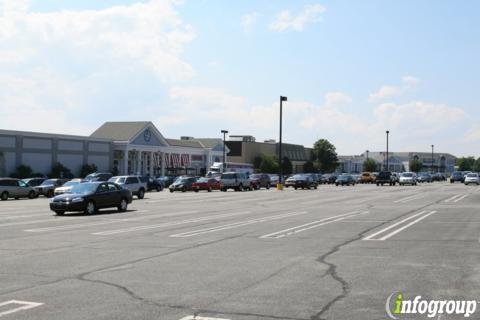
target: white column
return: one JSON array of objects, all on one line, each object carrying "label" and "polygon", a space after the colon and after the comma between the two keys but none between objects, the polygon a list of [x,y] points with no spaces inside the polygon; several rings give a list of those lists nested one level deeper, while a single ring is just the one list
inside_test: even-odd
[{"label": "white column", "polygon": [[124,160],[123,167],[123,173],[121,174],[127,175],[128,173],[128,154],[129,156],[128,148],[126,148],[124,152],[123,162]]},{"label": "white column", "polygon": [[164,176],[165,174],[165,161],[166,157],[165,156],[165,152],[162,152],[161,155],[162,159],[161,160],[161,175]]},{"label": "white column", "polygon": [[150,162],[149,175],[153,177],[154,175],[154,153],[152,150],[150,153]]},{"label": "white column", "polygon": [[140,169],[140,158],[141,154],[140,151],[136,151],[135,153],[136,155],[136,159],[135,163],[136,163],[135,167],[135,171],[134,174],[137,174]]}]

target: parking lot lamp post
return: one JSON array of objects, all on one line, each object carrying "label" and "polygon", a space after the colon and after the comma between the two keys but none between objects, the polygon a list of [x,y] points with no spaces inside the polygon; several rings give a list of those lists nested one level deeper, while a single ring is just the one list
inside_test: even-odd
[{"label": "parking lot lamp post", "polygon": [[369,157],[369,150],[366,150],[366,158],[368,161]]},{"label": "parking lot lamp post", "polygon": [[282,163],[283,165],[282,150],[282,115],[283,101],[287,101],[287,97],[283,96],[280,96],[280,116],[279,137],[279,149],[278,153],[279,163],[279,179],[277,187],[277,189],[282,190],[283,190],[282,178],[283,174],[283,168]]},{"label": "parking lot lamp post", "polygon": [[386,171],[389,171],[389,130],[387,130],[386,133]]},{"label": "parking lot lamp post", "polygon": [[431,159],[431,173],[433,173],[434,161],[434,146],[432,143],[431,148],[432,148]]},{"label": "parking lot lamp post", "polygon": [[223,157],[222,172],[224,172],[226,167],[226,151],[225,146],[226,134],[229,132],[226,130],[221,130],[221,133],[223,133]]}]

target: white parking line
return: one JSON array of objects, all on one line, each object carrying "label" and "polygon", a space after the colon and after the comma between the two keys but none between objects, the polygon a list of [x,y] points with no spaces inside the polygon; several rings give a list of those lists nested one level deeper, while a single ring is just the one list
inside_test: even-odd
[{"label": "white parking line", "polygon": [[451,202],[455,202],[455,203],[459,201],[460,201],[468,196],[468,194],[460,194],[453,196],[445,200],[444,202],[448,203]]},{"label": "white parking line", "polygon": [[455,203],[460,201],[464,199],[469,195],[467,194],[465,195],[464,195],[452,201]]},{"label": "white parking line", "polygon": [[348,213],[339,215],[325,218],[320,220],[297,226],[279,231],[265,235],[259,237],[262,238],[270,238],[277,239],[285,237],[302,232],[315,228],[328,224],[335,222],[341,221],[347,218],[369,213],[368,211],[358,212],[360,211],[356,211]]},{"label": "white parking line", "polygon": [[225,230],[236,228],[249,225],[263,222],[272,221],[294,216],[301,215],[308,213],[308,212],[305,211],[301,212],[295,212],[265,217],[256,219],[252,219],[223,225],[215,227],[208,228],[195,230],[178,234],[170,235],[170,237],[174,237],[181,238],[191,237],[203,234],[215,232]]},{"label": "white parking line", "polygon": [[421,194],[418,194],[410,196],[394,201],[394,203],[405,203],[411,201],[420,199],[424,197],[425,196]]},{"label": "white parking line", "polygon": [[[371,235],[364,238],[361,240],[378,241],[383,241],[395,235],[404,230],[417,223],[431,215],[436,213],[436,211],[431,211],[427,213],[426,212],[428,211],[422,211],[420,212],[400,221]],[[382,234],[394,228],[399,225],[415,218],[417,217],[420,216],[419,218],[405,225],[378,239],[374,238],[378,235]]]},{"label": "white parking line", "polygon": [[43,303],[32,302],[15,300],[12,300],[0,303],[0,307],[2,307],[10,305],[20,305],[22,306],[18,307],[1,312],[0,313],[0,317],[14,313],[21,311],[30,309],[43,305]]},{"label": "white parking line", "polygon": [[218,318],[206,317],[192,316],[188,316],[181,319],[179,320],[229,320],[231,319]]},{"label": "white parking line", "polygon": [[154,225],[149,225],[133,227],[113,230],[104,231],[100,232],[92,233],[92,235],[113,235],[123,233],[133,232],[160,228],[180,225],[185,224],[200,222],[212,220],[219,218],[233,217],[234,216],[248,214],[253,213],[250,211],[244,211],[240,212],[214,215],[185,220],[168,222]]}]

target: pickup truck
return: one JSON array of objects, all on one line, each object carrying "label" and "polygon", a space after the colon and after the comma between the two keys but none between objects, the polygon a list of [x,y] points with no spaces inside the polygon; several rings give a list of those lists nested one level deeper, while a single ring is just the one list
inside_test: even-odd
[{"label": "pickup truck", "polygon": [[388,171],[381,171],[376,178],[376,185],[378,186],[386,184],[390,184],[388,185],[393,186],[398,182],[396,176],[390,172]]}]

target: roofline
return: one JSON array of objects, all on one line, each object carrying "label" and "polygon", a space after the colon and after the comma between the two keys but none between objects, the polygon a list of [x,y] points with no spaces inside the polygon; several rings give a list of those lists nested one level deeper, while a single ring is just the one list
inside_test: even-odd
[{"label": "roofline", "polygon": [[41,138],[60,138],[74,140],[85,140],[101,142],[110,142],[108,143],[114,142],[110,139],[100,138],[95,138],[88,136],[72,135],[64,134],[50,133],[46,133],[30,131],[26,131],[8,130],[0,129],[0,134],[16,136],[16,135],[20,135],[36,137]]}]

